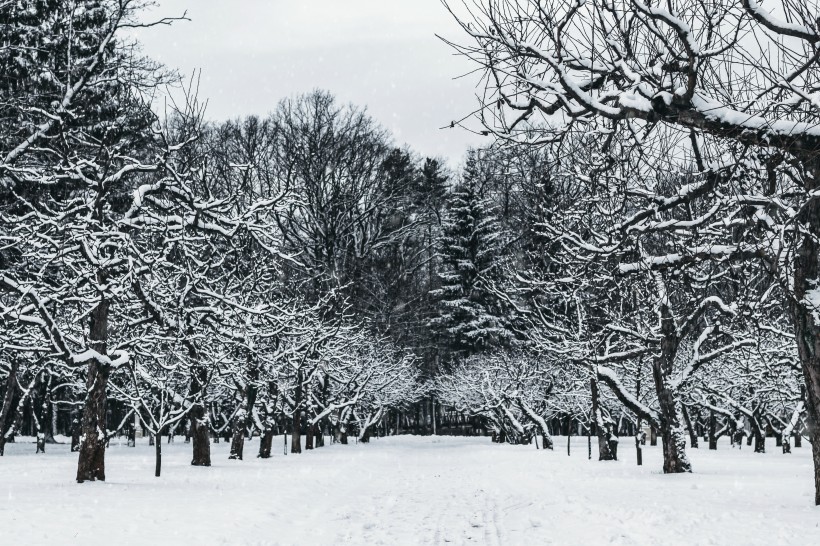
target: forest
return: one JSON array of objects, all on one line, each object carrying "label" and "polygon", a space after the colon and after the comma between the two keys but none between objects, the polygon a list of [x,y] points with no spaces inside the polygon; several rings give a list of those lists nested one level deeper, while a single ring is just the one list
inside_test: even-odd
[{"label": "forest", "polygon": [[0,0],[0,454],[22,437],[34,437],[35,456],[64,441],[76,455],[76,482],[105,481],[108,445],[119,437],[132,446],[148,436],[154,458],[148,472],[162,478],[162,445],[185,441],[193,467],[212,467],[212,446],[227,442],[229,459],[271,459],[284,435],[289,454],[395,435],[483,436],[489,442],[558,450],[581,438],[597,461],[616,460],[633,444],[640,465],[644,446],[660,445],[663,474],[699,472],[690,451],[748,446],[757,454],[812,450],[814,504],[820,505],[820,12],[817,1],[481,0],[468,6],[442,1],[463,30],[449,45],[474,65],[479,97],[447,131],[472,130],[485,135],[487,145],[466,150],[460,164],[422,155],[400,142],[362,105],[344,103],[327,90],[298,90],[257,115],[212,121],[197,78],[143,56],[133,29],[179,24],[178,18],[146,19],[142,0]]}]

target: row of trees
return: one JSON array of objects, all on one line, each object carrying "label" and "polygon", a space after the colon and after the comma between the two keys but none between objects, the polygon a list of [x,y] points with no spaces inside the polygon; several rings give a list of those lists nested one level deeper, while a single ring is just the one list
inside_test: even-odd
[{"label": "row of trees", "polygon": [[[820,505],[820,360],[820,298],[820,227],[817,114],[818,47],[820,40],[815,2],[703,2],[623,0],[596,2],[528,2],[489,0],[478,2],[468,18],[454,12],[471,42],[453,45],[484,70],[486,89],[479,116],[485,130],[519,153],[541,154],[547,167],[541,170],[544,206],[528,208],[541,241],[530,266],[518,269],[514,280],[496,292],[517,308],[529,325],[525,336],[546,362],[557,359],[590,387],[592,421],[607,430],[599,385],[604,384],[622,407],[661,431],[665,473],[692,470],[685,453],[685,436],[695,410],[723,415],[732,430],[742,416],[761,445],[766,427],[780,434],[793,432],[802,411],[814,454],[816,501]],[[507,368],[504,379],[484,378],[510,407],[532,396]]]},{"label": "row of trees", "polygon": [[[129,426],[135,416],[146,430],[159,437],[187,419],[194,465],[210,466],[210,436],[219,428],[232,430],[231,458],[242,458],[244,434],[255,431],[261,436],[260,457],[269,456],[274,428],[286,419],[293,434],[292,451],[301,451],[300,431],[305,430],[309,449],[320,430],[332,428],[341,441],[352,422],[365,442],[389,408],[399,408],[418,398],[415,358],[383,335],[377,319],[355,313],[366,306],[385,309],[377,299],[356,290],[379,265],[362,261],[383,259],[388,253],[375,250],[400,244],[401,221],[389,217],[399,193],[390,188],[410,155],[390,148],[387,137],[361,109],[339,106],[324,92],[282,102],[271,118],[207,125],[195,94],[185,88],[181,102],[168,101],[159,115],[154,96],[179,78],[139,55],[138,47],[124,36],[140,25],[141,1],[81,0],[74,2],[1,3],[3,75],[0,128],[0,333],[3,403],[0,415],[0,447],[18,432],[25,417],[35,422],[40,450],[60,409],[80,409],[74,433],[79,455],[77,481],[105,480],[105,445],[111,432]],[[441,183],[438,164],[429,161],[422,174],[412,164],[413,184],[425,180],[424,173]]]},{"label": "row of trees", "polygon": [[439,162],[393,146],[388,134],[363,111],[319,91],[282,101],[269,116],[206,124],[191,84],[181,100],[157,107],[158,91],[179,78],[144,58],[123,36],[138,23],[143,5],[135,0],[79,0],[72,2],[0,3],[2,26],[0,106],[0,393],[0,447],[29,421],[43,444],[54,425],[68,431],[77,413],[78,481],[103,479],[106,437],[137,419],[152,435],[170,434],[187,420],[196,465],[210,465],[210,437],[229,434],[232,458],[242,459],[245,438],[260,436],[259,456],[269,457],[275,431],[289,430],[294,452],[320,445],[327,431],[343,442],[352,427],[364,442],[391,415],[400,427],[456,414],[455,423],[478,418],[500,440],[519,442],[580,428],[598,435],[600,459],[617,457],[617,433],[640,431],[644,423],[661,436],[665,472],[691,471],[685,448],[704,434],[713,448],[721,434],[738,441],[747,426],[759,452],[769,432],[785,445],[807,432],[820,470],[818,430],[818,220],[815,154],[816,23],[800,3],[772,15],[754,2],[670,3],[662,9],[636,0],[595,3],[485,1],[463,27],[475,43],[455,47],[484,67],[488,92],[479,117],[496,144],[468,153],[462,171],[453,177]]}]

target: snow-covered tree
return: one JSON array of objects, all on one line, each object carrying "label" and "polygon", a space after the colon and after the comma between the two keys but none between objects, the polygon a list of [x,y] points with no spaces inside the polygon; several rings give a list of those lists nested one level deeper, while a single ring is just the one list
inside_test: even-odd
[{"label": "snow-covered tree", "polygon": [[803,373],[814,454],[816,503],[820,505],[820,439],[815,423],[820,422],[820,325],[817,319],[816,285],[820,279],[820,215],[816,198],[820,142],[813,127],[817,114],[814,85],[820,66],[816,53],[819,40],[816,2],[785,2],[774,11],[754,0],[702,3],[670,2],[661,7],[637,0],[598,3],[524,2],[485,0],[462,27],[474,42],[459,49],[486,69],[488,93],[482,118],[488,132],[523,143],[560,143],[567,133],[584,133],[600,140],[601,150],[597,163],[581,170],[579,181],[587,183],[592,172],[606,172],[629,152],[641,157],[643,166],[661,172],[688,160],[698,165],[691,182],[671,189],[638,176],[625,184],[622,176],[603,179],[613,195],[621,196],[624,206],[607,210],[613,221],[601,232],[575,234],[580,247],[592,252],[605,252],[644,237],[648,233],[684,234],[696,237],[669,253],[664,247],[648,248],[630,264],[623,264],[623,274],[644,270],[667,272],[703,262],[752,261],[774,272],[785,293],[780,305],[789,311]]},{"label": "snow-covered tree", "polygon": [[493,287],[501,279],[507,254],[508,238],[501,226],[490,201],[485,195],[487,181],[477,152],[472,152],[468,157],[462,178],[447,196],[441,234],[438,244],[440,264],[438,274],[441,285],[431,293],[436,303],[436,314],[430,321],[430,325],[438,335],[445,354],[465,356],[509,344],[513,337],[513,324],[509,311],[494,294]]}]

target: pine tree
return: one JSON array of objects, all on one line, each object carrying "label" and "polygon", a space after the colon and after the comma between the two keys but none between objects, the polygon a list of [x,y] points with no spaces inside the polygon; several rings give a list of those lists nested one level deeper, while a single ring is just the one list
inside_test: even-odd
[{"label": "pine tree", "polygon": [[446,355],[457,358],[477,353],[492,347],[509,344],[513,336],[509,312],[491,290],[503,277],[503,266],[507,258],[507,238],[489,200],[483,194],[486,178],[481,171],[480,159],[476,152],[470,152],[461,181],[447,196],[441,235],[438,242],[440,265],[439,273],[440,287],[430,292],[435,301],[435,314],[429,325],[439,335],[440,347]]}]

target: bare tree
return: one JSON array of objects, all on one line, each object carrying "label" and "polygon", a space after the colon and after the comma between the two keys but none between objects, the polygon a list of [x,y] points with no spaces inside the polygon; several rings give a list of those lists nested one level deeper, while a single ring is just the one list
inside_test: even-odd
[{"label": "bare tree", "polygon": [[[678,144],[669,148],[673,156],[689,156],[698,166],[696,179],[671,193],[652,186],[647,193],[625,192],[634,201],[605,236],[616,245],[651,231],[695,232],[724,225],[722,244],[695,245],[674,254],[654,251],[640,257],[625,273],[639,268],[666,270],[708,260],[756,260],[775,271],[785,293],[804,376],[815,466],[816,504],[820,504],[820,366],[817,284],[820,274],[820,203],[818,195],[820,137],[816,129],[817,103],[813,99],[820,70],[820,32],[816,18],[818,3],[783,1],[773,11],[753,0],[698,3],[673,1],[657,7],[641,0],[612,0],[601,2],[516,2],[508,0],[478,1],[470,19],[461,16],[462,27],[475,42],[458,49],[485,68],[487,87],[481,118],[487,129],[505,138],[525,142],[558,142],[571,130],[600,135],[605,153],[609,145],[624,141],[654,165],[663,148],[658,135],[671,135]],[[701,202],[702,214],[687,218],[686,208]],[[532,126],[540,118],[546,125],[533,136]]]}]

